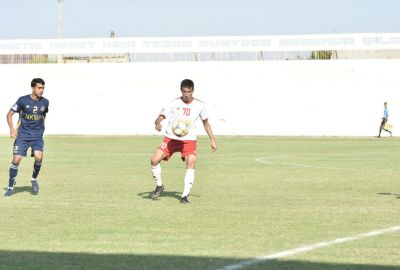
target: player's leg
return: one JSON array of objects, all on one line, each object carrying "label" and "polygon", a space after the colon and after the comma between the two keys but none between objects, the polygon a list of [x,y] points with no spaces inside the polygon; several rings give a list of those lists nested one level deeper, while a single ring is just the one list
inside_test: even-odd
[{"label": "player's leg", "polygon": [[41,151],[34,151],[33,154],[35,160],[34,163],[32,176],[32,180],[37,181],[37,178],[41,169],[43,158],[43,152]]},{"label": "player's leg", "polygon": [[168,158],[166,153],[164,149],[167,148],[167,144],[163,141],[160,146],[156,149],[152,157],[151,158],[151,170],[153,178],[154,179],[156,183],[156,187],[152,195],[152,198],[155,199],[159,197],[164,189],[164,188],[161,175],[161,169],[160,162],[163,160]]},{"label": "player's leg", "polygon": [[391,137],[392,135],[391,131],[386,128],[387,120],[386,118],[384,121],[384,123],[382,129],[387,132],[390,133]]},{"label": "player's leg", "polygon": [[14,185],[16,184],[15,180],[18,173],[18,168],[22,159],[22,156],[20,155],[14,155],[10,166],[9,173],[9,184],[6,193],[5,192],[4,196],[12,196],[14,191]]},{"label": "player's leg", "polygon": [[188,203],[188,197],[189,195],[194,182],[195,175],[195,171],[196,155],[194,154],[189,154],[186,158],[186,171],[184,179],[184,190],[182,194],[181,202],[184,203]]},{"label": "player's leg", "polygon": [[378,137],[381,137],[381,132],[384,127],[385,123],[385,119],[383,119],[380,125],[380,127]]},{"label": "player's leg", "polygon": [[21,162],[23,156],[26,156],[26,153],[29,145],[27,141],[17,139],[14,143],[13,148],[13,157],[9,170],[9,183],[8,188],[5,194],[3,195],[8,196],[9,196],[13,195],[15,182],[18,172],[18,168]]},{"label": "player's leg", "polygon": [[197,142],[195,141],[184,141],[183,149],[182,153],[182,157],[184,157],[186,161],[186,171],[184,179],[184,190],[182,194],[182,197],[180,201],[183,203],[189,203],[188,199],[191,189],[193,185],[195,174],[195,170],[197,147]]},{"label": "player's leg", "polygon": [[39,191],[38,178],[37,180],[40,171],[41,169],[43,158],[43,152],[41,151],[34,151],[33,153],[35,161],[34,162],[32,176],[31,181],[33,192],[33,193],[37,194]]},{"label": "player's leg", "polygon": [[385,128],[387,123],[387,119],[385,118],[384,118],[381,123],[380,129],[378,137],[382,136],[381,135],[381,131],[383,130],[389,133],[390,133],[391,137],[392,135],[391,131]]},{"label": "player's leg", "polygon": [[385,131],[391,134],[389,135],[392,136],[392,132],[391,131],[387,129],[382,129]]},{"label": "player's leg", "polygon": [[34,158],[35,160],[34,162],[32,175],[31,182],[33,191],[36,195],[39,191],[38,179],[37,178],[41,169],[42,165],[43,157],[44,141],[42,139],[38,140],[32,141],[31,146],[33,153]]},{"label": "player's leg", "polygon": [[160,163],[166,156],[164,152],[160,149],[156,149],[156,150],[151,158],[151,169],[153,177],[156,182],[157,186],[162,186],[161,169]]}]

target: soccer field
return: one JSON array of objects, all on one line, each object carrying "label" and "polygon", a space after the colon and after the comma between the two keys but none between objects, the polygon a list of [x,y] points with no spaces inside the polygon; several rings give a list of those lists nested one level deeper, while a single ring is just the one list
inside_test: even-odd
[{"label": "soccer field", "polygon": [[[235,269],[257,270],[266,269],[391,270],[400,269],[400,230],[355,239],[351,237],[374,231],[400,226],[400,138],[319,138],[255,137],[217,137],[219,150],[211,154],[208,138],[202,137],[199,141],[195,183],[190,198],[191,204],[185,205],[178,203],[183,188],[184,164],[177,155],[162,164],[165,193],[156,201],[149,199],[149,194],[154,190],[155,184],[151,176],[149,163],[151,155],[163,137],[157,136],[110,137],[92,136],[47,136],[45,140],[44,163],[39,177],[40,195],[31,194],[30,178],[33,164],[33,158],[23,158],[19,171],[14,196],[0,198],[0,269],[159,269],[176,270],[191,269],[200,270]],[[8,170],[11,159],[12,139],[0,136],[0,172],[3,194],[8,183]],[[346,237],[346,241],[276,259],[254,263],[256,258],[332,240]]]}]

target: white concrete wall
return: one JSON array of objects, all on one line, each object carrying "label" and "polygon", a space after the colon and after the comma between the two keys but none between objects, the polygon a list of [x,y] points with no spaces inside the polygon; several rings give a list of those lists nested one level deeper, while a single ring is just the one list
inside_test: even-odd
[{"label": "white concrete wall", "polygon": [[3,113],[3,119],[0,123],[0,134],[9,134],[5,115],[18,97],[31,92],[30,82],[33,77],[42,77],[46,82],[45,96],[50,100],[50,110],[46,123],[46,134],[156,134],[153,123],[163,105],[170,100],[180,95],[179,86],[181,79],[190,78],[195,81],[195,96],[207,102],[210,113],[210,121],[216,134],[247,135],[304,135],[371,136],[377,135],[380,120],[383,114],[383,102],[388,101],[391,115],[390,120],[394,126],[394,133],[400,133],[400,78],[397,73],[400,68],[400,60],[344,60],[342,61],[281,61],[259,62],[213,62],[157,63],[101,64],[36,65],[0,65],[1,82],[0,117]]}]

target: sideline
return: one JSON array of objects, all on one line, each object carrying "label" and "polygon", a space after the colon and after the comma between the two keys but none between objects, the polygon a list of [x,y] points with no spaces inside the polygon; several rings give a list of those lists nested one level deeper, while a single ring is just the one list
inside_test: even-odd
[{"label": "sideline", "polygon": [[288,250],[268,255],[245,261],[239,263],[226,266],[222,268],[216,270],[233,270],[242,269],[246,267],[251,266],[262,263],[281,258],[283,258],[307,252],[337,244],[354,241],[362,239],[376,236],[381,235],[387,233],[391,233],[400,231],[400,225],[384,229],[376,230],[361,234],[353,236],[341,238],[338,238],[334,240],[322,242],[317,243]]},{"label": "sideline", "polygon": [[269,159],[265,157],[260,157],[262,158],[256,158],[255,161],[261,163],[269,165],[281,165],[297,167],[303,168],[320,169],[340,170],[346,170],[355,171],[359,171],[359,169],[349,168],[328,167],[319,166],[315,166],[304,164],[295,163],[287,162],[282,162],[277,159],[273,160],[274,159]]}]

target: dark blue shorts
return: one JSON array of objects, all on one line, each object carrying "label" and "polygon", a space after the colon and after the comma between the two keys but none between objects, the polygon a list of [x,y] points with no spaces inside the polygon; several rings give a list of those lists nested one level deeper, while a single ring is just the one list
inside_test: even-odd
[{"label": "dark blue shorts", "polygon": [[43,152],[44,147],[44,143],[43,139],[36,139],[32,140],[20,139],[17,138],[14,143],[13,151],[13,155],[18,155],[26,157],[28,148],[31,147],[32,152],[31,154],[33,157],[33,152],[35,151],[39,151]]}]

